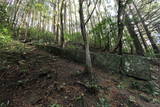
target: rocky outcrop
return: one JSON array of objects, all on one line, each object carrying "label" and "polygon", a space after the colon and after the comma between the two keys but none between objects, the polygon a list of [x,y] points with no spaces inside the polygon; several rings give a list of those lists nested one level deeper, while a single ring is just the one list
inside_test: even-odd
[{"label": "rocky outcrop", "polygon": [[151,66],[147,58],[140,56],[127,55],[123,55],[122,59],[123,63],[123,73],[126,75],[134,77],[140,79],[147,80],[151,80]]},{"label": "rocky outcrop", "polygon": [[[122,74],[133,77],[138,79],[147,80],[151,80],[151,66],[147,58],[139,56],[126,55],[120,56],[115,54],[101,53],[95,53],[91,52],[91,56],[93,65],[102,69],[103,69],[108,72],[119,72],[120,67],[121,65],[122,70]],[[38,45],[37,47],[49,52],[55,55],[57,55],[68,59],[71,60],[75,61],[79,63],[85,63],[85,55],[84,51],[80,50],[72,49],[64,49],[52,46],[46,46]]]}]

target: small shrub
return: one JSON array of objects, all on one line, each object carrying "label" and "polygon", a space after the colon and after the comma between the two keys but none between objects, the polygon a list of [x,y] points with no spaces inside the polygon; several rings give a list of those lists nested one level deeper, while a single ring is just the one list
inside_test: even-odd
[{"label": "small shrub", "polygon": [[27,37],[24,36],[26,31],[26,29],[24,28],[19,28],[20,32],[20,36],[19,39],[21,40],[25,40],[26,38],[26,41],[31,41],[32,39],[32,42],[37,42],[39,44],[45,44],[43,43],[48,44],[49,44],[53,43],[55,39],[55,35],[51,32],[42,30],[34,27],[30,27],[28,30],[27,35]]},{"label": "small shrub", "polygon": [[83,40],[80,32],[78,32],[71,34],[65,33],[64,36],[66,41],[72,41],[76,42],[80,43],[78,42],[83,42]]},{"label": "small shrub", "polygon": [[8,45],[12,40],[11,36],[9,35],[5,35],[1,33],[0,34],[0,48],[4,48],[4,47],[8,46]]},{"label": "small shrub", "polygon": [[58,104],[52,104],[48,107],[64,107],[62,105]]},{"label": "small shrub", "polygon": [[4,102],[0,102],[0,107],[8,107],[10,102],[9,103],[9,99],[6,103]]},{"label": "small shrub", "polygon": [[158,89],[157,91],[156,85],[155,87],[154,83],[150,82],[145,82],[147,83],[134,81],[133,83],[132,81],[131,88],[132,88],[136,89],[140,91],[142,91],[148,94],[157,95],[159,95],[160,93]]},{"label": "small shrub", "polygon": [[76,101],[83,100],[83,98],[84,94],[81,95],[76,97],[75,99]]},{"label": "small shrub", "polygon": [[125,87],[123,83],[122,82],[116,87],[120,89],[125,89]]},{"label": "small shrub", "polygon": [[100,98],[99,100],[99,104],[98,102],[97,107],[111,107],[107,99],[105,98]]}]

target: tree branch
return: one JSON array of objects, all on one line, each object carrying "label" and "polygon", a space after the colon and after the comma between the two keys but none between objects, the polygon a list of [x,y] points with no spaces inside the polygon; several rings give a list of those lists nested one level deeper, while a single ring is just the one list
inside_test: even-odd
[{"label": "tree branch", "polygon": [[96,8],[96,6],[98,2],[98,0],[96,0],[95,6],[94,7],[91,13],[87,19],[85,23],[85,25],[88,23],[93,13]]}]

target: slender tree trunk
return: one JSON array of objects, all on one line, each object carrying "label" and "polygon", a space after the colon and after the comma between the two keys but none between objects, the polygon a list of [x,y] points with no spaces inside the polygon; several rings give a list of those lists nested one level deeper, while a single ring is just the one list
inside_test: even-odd
[{"label": "slender tree trunk", "polygon": [[80,22],[81,31],[83,38],[85,46],[86,61],[86,68],[85,69],[86,71],[91,73],[92,71],[92,66],[90,53],[89,46],[89,38],[86,32],[85,24],[83,10],[83,0],[79,0],[79,8]]},{"label": "slender tree trunk", "polygon": [[[74,29],[73,26],[73,21],[72,10],[72,6],[70,4],[69,9],[70,14],[69,21],[69,30],[70,34],[72,34],[76,31],[72,30]],[[71,0],[69,0],[69,3],[72,4]]]},{"label": "slender tree trunk", "polygon": [[134,26],[131,22],[131,20],[130,20],[128,15],[126,13],[125,17],[126,21],[125,19],[126,23],[125,23],[130,34],[131,38],[132,38],[136,49],[136,53],[139,55],[143,55],[142,56],[144,55],[144,51],[139,40],[137,35],[134,30]]},{"label": "slender tree trunk", "polygon": [[[136,25],[136,26],[141,39],[144,47],[147,53],[148,52],[149,52],[146,41],[145,40],[142,34],[138,24],[133,17],[134,24]],[[134,14],[130,6],[129,7],[130,11],[133,16]]]},{"label": "slender tree trunk", "polygon": [[142,34],[138,25],[137,23],[136,26],[137,28],[141,39],[144,47],[147,53],[148,52],[149,52],[146,41],[145,40]]},{"label": "slender tree trunk", "polygon": [[133,1],[133,4],[136,10],[137,14],[139,17],[142,24],[147,35],[149,40],[150,40],[152,47],[154,51],[154,53],[157,53],[155,54],[160,53],[160,51],[158,47],[154,41],[151,35],[151,33],[147,27],[144,20],[141,15],[138,9],[137,8],[137,7]]},{"label": "slender tree trunk", "polygon": [[64,8],[64,33],[66,32],[67,22],[66,24],[67,18],[67,3],[65,1]]},{"label": "slender tree trunk", "polygon": [[64,14],[63,16],[64,11],[63,13],[64,5],[65,0],[62,0],[60,12],[60,16],[61,30],[61,46],[63,49],[64,45],[64,27],[63,18]]},{"label": "slender tree trunk", "polygon": [[121,56],[122,54],[122,40],[123,32],[124,28],[123,19],[120,18],[124,15],[122,14],[123,12],[122,8],[124,8],[122,6],[124,5],[121,3],[124,3],[120,0],[118,2],[118,21],[117,19],[118,27],[118,35],[119,39],[118,43],[119,41],[118,48],[118,52]]},{"label": "slender tree trunk", "polygon": [[15,21],[17,16],[18,10],[19,12],[19,7],[22,1],[23,0],[17,0],[15,4],[15,11],[13,17],[12,24],[13,22],[12,26],[15,27]]},{"label": "slender tree trunk", "polygon": [[60,8],[59,4],[60,6],[60,1],[58,0],[56,4],[57,4],[56,8],[57,6],[56,12],[57,10],[56,15],[56,41],[58,45],[60,44],[60,40],[59,31],[60,26],[59,23],[60,18],[59,13],[59,6]]},{"label": "slender tree trunk", "polygon": [[118,8],[117,24],[118,28],[118,39],[116,45],[112,51],[113,52],[115,52],[118,48],[118,54],[121,55],[122,55],[122,39],[124,27],[123,20],[123,13],[125,9],[123,6],[123,1],[119,0],[117,0]]},{"label": "slender tree trunk", "polygon": [[76,4],[75,0],[72,1],[74,1],[73,5],[74,3],[75,15],[75,22],[76,20],[75,27],[75,31],[78,32],[78,22],[76,9]]}]

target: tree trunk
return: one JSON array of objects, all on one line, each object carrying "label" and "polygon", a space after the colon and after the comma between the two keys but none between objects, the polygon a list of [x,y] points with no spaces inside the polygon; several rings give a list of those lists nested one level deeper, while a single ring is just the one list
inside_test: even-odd
[{"label": "tree trunk", "polygon": [[126,13],[125,17],[126,15],[125,20],[126,18],[126,23],[125,23],[128,30],[132,39],[133,39],[134,44],[136,49],[136,53],[139,55],[142,55],[143,57],[144,53],[143,47],[142,47],[137,35],[134,30],[134,26],[131,22],[131,20],[130,20],[128,15]]},{"label": "tree trunk", "polygon": [[152,47],[154,51],[154,53],[157,53],[155,54],[160,53],[160,51],[158,47],[154,41],[149,30],[146,25],[144,20],[141,15],[138,9],[137,8],[137,7],[133,1],[133,4],[136,10],[137,14],[139,17],[142,24],[147,35],[149,40],[150,40]]},{"label": "tree trunk", "polygon": [[89,38],[86,32],[85,24],[83,10],[83,0],[79,0],[79,8],[80,22],[81,31],[85,46],[86,61],[86,68],[85,69],[86,71],[91,73],[92,71],[92,66],[90,53],[89,46]]},{"label": "tree trunk", "polygon": [[63,14],[64,4],[65,0],[62,0],[60,12],[60,17],[61,21],[60,19],[61,27],[61,47],[64,48],[64,27],[63,18]]},{"label": "tree trunk", "polygon": [[118,31],[118,39],[116,45],[112,51],[113,52],[115,52],[118,48],[118,54],[121,55],[122,55],[122,39],[124,27],[123,20],[123,13],[124,9],[123,5],[123,1],[119,0],[117,1],[118,7],[118,17],[117,15],[118,19],[117,17]]},{"label": "tree trunk", "polygon": [[72,1],[74,1],[73,6],[74,4],[75,14],[75,22],[76,20],[75,27],[75,32],[78,32],[78,28],[79,30],[78,26],[79,28],[78,23],[77,15],[76,8],[76,4],[75,0]]},{"label": "tree trunk", "polygon": [[[136,26],[141,39],[144,47],[147,53],[148,52],[149,52],[146,41],[145,40],[142,34],[138,24],[133,17],[133,20]],[[133,16],[134,14],[130,6],[129,7],[130,11]]]}]

